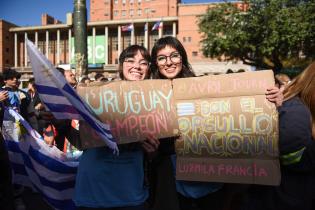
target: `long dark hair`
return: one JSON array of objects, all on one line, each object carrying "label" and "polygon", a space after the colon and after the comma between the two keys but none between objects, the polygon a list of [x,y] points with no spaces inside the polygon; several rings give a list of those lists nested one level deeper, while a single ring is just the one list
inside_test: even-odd
[{"label": "long dark hair", "polygon": [[161,74],[160,73],[157,64],[157,54],[159,51],[167,46],[171,47],[177,50],[181,56],[182,60],[182,69],[180,73],[175,77],[177,78],[192,77],[196,76],[195,75],[192,70],[192,68],[188,61],[187,54],[183,46],[179,40],[171,36],[167,36],[167,37],[160,38],[155,44],[152,49],[151,54],[151,68],[152,78],[157,79],[167,79]]},{"label": "long dark hair", "polygon": [[[138,52],[139,51],[140,53],[146,61],[150,62],[151,58],[148,50],[142,46],[138,45],[131,45],[122,51],[119,57],[119,64],[118,68],[119,76],[122,80],[124,80],[123,71],[123,64],[126,58],[133,58]],[[149,68],[148,77],[150,76],[150,70]]]}]

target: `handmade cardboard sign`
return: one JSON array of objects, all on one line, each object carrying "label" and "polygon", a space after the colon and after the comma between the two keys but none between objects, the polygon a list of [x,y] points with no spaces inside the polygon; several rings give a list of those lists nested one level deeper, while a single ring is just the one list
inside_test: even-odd
[{"label": "handmade cardboard sign", "polygon": [[[178,135],[178,126],[176,112],[173,99],[173,93],[171,85],[171,81],[165,80],[146,80],[137,82],[127,81],[118,81],[100,85],[100,83],[85,87],[78,87],[78,93],[88,104],[101,121],[110,125],[112,133],[119,144],[134,142],[146,139],[149,134],[158,138],[163,138]],[[80,122],[80,133],[82,148],[96,147],[105,145],[95,132],[85,122]]]},{"label": "handmade cardboard sign", "polygon": [[173,81],[173,86],[174,96],[177,110],[179,129],[182,137],[176,142],[176,151],[177,155],[176,168],[176,176],[178,180],[205,181],[278,185],[280,182],[280,170],[278,158],[278,115],[274,104],[267,101],[265,94],[267,88],[274,86],[273,71],[261,71],[253,73],[244,73],[210,76],[194,78],[177,79]]}]

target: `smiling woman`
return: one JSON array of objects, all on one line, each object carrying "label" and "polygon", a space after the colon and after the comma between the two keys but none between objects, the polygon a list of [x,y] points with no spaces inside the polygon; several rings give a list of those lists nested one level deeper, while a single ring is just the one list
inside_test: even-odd
[{"label": "smiling woman", "polygon": [[158,79],[171,79],[189,77],[193,77],[195,76],[192,70],[191,66],[188,61],[187,54],[183,46],[176,38],[170,37],[164,37],[166,38],[159,39],[154,46],[151,54],[152,58],[151,62],[151,69],[153,78]]},{"label": "smiling woman", "polygon": [[120,77],[123,80],[136,81],[145,79],[149,77],[149,66],[150,56],[148,51],[143,47],[136,45],[134,45],[127,48],[129,50],[124,50],[121,54],[119,58],[119,65],[118,69]]},{"label": "smiling woman", "polygon": [[[148,196],[148,188],[144,185],[145,181],[144,174],[144,155],[140,143],[131,143],[129,144],[119,145],[120,152],[119,156],[114,155],[107,147],[90,148],[85,150],[81,156],[76,181],[75,192],[75,196],[74,200],[79,210],[96,209],[121,209],[146,210],[144,203]],[[119,57],[119,71],[121,79],[129,81],[138,81],[149,77],[149,65],[150,57],[148,51],[143,47],[136,45],[132,45],[124,50]],[[117,98],[113,93],[107,92],[103,97],[110,97],[110,99],[104,101],[104,105],[105,109],[109,107],[118,111],[119,106]],[[137,111],[137,107],[140,106],[140,101],[136,104],[129,103],[130,96],[124,99],[128,102],[124,110],[130,110]],[[142,123],[145,131],[156,128],[147,128],[145,122],[139,120],[136,123]],[[131,139],[135,134],[134,129],[129,131]],[[118,122],[118,125],[129,123],[128,119],[122,122]],[[85,135],[91,135],[89,132]],[[136,122],[132,121],[133,124]]]}]

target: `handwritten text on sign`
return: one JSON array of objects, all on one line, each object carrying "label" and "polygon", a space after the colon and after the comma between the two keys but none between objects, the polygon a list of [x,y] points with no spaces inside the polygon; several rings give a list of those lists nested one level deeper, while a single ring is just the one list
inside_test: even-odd
[{"label": "handwritten text on sign", "polygon": [[278,153],[278,131],[277,127],[278,117],[275,106],[265,99],[265,90],[269,87],[273,85],[273,78],[271,72],[265,71],[264,72],[254,73],[203,77],[197,82],[192,81],[188,82],[184,79],[179,79],[174,81],[174,94],[177,111],[179,127],[181,138],[176,142],[177,160],[177,178],[182,180],[203,181],[215,181],[249,183],[261,183],[274,185],[279,183],[280,178],[279,174]]},{"label": "handwritten text on sign", "polygon": [[[101,86],[94,86],[79,88],[79,93],[103,122],[108,123],[111,127],[112,133],[118,141],[118,143],[126,143],[133,142],[145,139],[147,135],[152,135],[160,138],[169,137],[178,134],[178,130],[176,118],[176,113],[173,100],[173,93],[170,81],[158,80],[153,81],[125,82],[124,81],[111,83]],[[85,124],[83,126],[84,133],[88,129]]]},{"label": "handwritten text on sign", "polygon": [[[265,92],[267,88],[274,85],[273,71],[256,72],[188,78],[170,80],[149,80],[133,82],[120,81],[107,84],[84,87],[79,87],[78,92],[103,122],[110,124],[113,134],[120,144],[144,140],[149,135],[153,135],[158,138],[162,138],[181,135],[180,139],[176,141],[176,151],[177,155],[176,170],[177,179],[183,180],[225,182],[276,185],[280,183],[280,174],[278,156],[278,115],[274,105],[266,100]],[[80,130],[83,148],[105,146],[85,123],[81,121]]]}]

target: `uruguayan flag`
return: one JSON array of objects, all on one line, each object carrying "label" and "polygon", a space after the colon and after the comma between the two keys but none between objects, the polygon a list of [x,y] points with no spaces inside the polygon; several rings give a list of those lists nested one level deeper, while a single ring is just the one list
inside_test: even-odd
[{"label": "uruguayan flag", "polygon": [[159,21],[157,22],[153,25],[153,26],[151,30],[153,30],[151,31],[157,30],[163,27],[163,22]]},{"label": "uruguayan flag", "polygon": [[180,116],[184,116],[195,115],[196,111],[195,112],[195,107],[194,103],[187,102],[183,103],[181,102],[176,104],[177,110],[177,115]]},{"label": "uruguayan flag", "polygon": [[74,89],[67,83],[63,75],[58,71],[54,67],[46,57],[38,50],[36,48],[33,43],[27,40],[27,50],[31,63],[36,85],[40,98],[45,105],[48,110],[58,119],[70,119],[85,120],[100,136],[105,141],[106,145],[112,149],[116,152],[118,152],[117,145],[110,131],[109,125],[103,123],[94,117],[93,111],[90,108],[76,93]]},{"label": "uruguayan flag", "polygon": [[26,186],[31,187],[41,194],[48,204],[55,209],[62,210],[71,210],[76,208],[72,199],[74,194],[75,179],[78,165],[78,161],[67,158],[66,154],[62,152],[55,147],[51,147],[45,143],[42,137],[15,111],[11,108],[6,108],[5,111],[2,132],[8,151],[13,174],[13,182],[19,184]]}]

